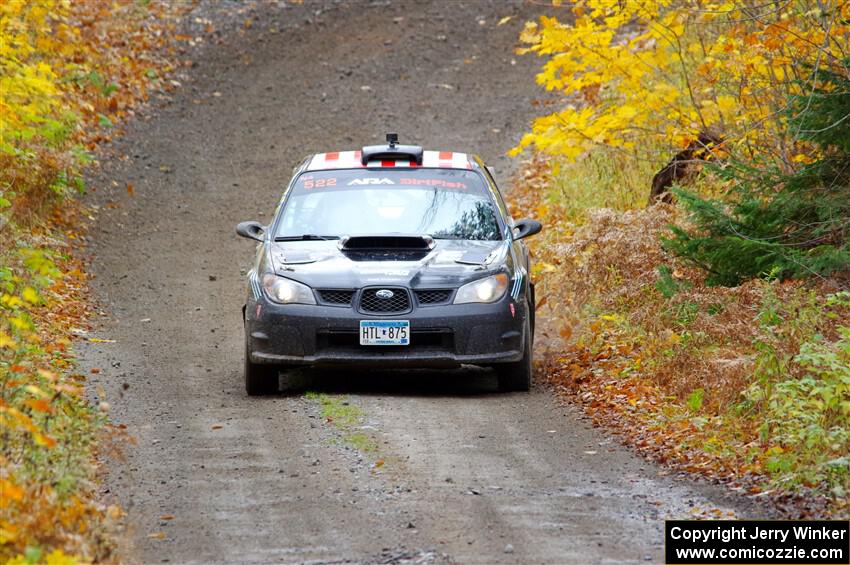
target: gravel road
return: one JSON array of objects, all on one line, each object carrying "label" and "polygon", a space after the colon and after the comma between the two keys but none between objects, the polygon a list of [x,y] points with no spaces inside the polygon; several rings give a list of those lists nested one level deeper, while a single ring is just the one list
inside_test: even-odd
[{"label": "gravel road", "polygon": [[[578,408],[561,405],[545,389],[526,394],[498,394],[490,371],[301,374],[315,394],[248,399],[243,390],[241,306],[253,247],[233,234],[238,220],[268,220],[293,165],[309,152],[356,147],[381,140],[385,130],[399,131],[403,141],[438,148],[476,151],[495,166],[504,185],[514,164],[504,156],[537,111],[531,102],[543,96],[532,80],[539,62],[512,52],[523,21],[546,8],[520,3],[420,0],[413,2],[307,3],[301,6],[270,5],[233,16],[216,43],[199,50],[181,88],[149,118],[137,120],[101,163],[88,203],[101,207],[90,246],[95,295],[104,312],[95,335],[116,341],[81,346],[82,366],[102,370],[93,376],[91,391],[111,404],[111,417],[135,438],[122,459],[109,461],[103,498],[120,502],[127,512],[118,555],[125,562],[228,563],[661,563],[663,519],[716,509],[747,514],[740,502],[717,488],[668,477],[589,425]],[[322,414],[324,410],[356,411],[362,417],[349,427]]]}]

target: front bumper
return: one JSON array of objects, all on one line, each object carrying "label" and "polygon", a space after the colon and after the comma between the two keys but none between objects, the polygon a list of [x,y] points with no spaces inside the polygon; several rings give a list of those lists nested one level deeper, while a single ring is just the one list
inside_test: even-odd
[{"label": "front bumper", "polygon": [[[508,293],[504,298],[493,304],[444,305],[420,307],[405,315],[365,315],[351,308],[320,305],[281,305],[268,301],[264,296],[257,299],[250,297],[246,306],[245,323],[251,362],[285,365],[339,366],[344,365],[387,367],[454,367],[464,364],[487,365],[521,360],[523,353],[525,319],[529,312],[524,300],[515,303]],[[408,346],[359,346],[359,321],[366,320],[410,320],[411,342]]]}]

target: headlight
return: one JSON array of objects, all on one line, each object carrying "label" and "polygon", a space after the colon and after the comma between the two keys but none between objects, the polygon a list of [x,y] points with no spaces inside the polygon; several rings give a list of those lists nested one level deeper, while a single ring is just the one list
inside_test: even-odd
[{"label": "headlight", "polygon": [[301,283],[272,274],[265,274],[262,278],[262,283],[267,295],[272,301],[283,304],[297,303],[304,304],[317,304],[311,288]]},{"label": "headlight", "polygon": [[508,286],[508,276],[504,273],[500,273],[478,280],[460,287],[454,299],[454,304],[475,303],[490,303],[495,302],[503,296]]}]

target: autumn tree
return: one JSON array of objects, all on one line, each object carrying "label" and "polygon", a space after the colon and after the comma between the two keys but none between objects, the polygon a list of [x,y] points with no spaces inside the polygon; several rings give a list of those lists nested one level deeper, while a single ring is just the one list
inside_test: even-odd
[{"label": "autumn tree", "polygon": [[[805,0],[763,4],[701,0],[578,0],[563,19],[545,17],[526,26],[520,37],[526,45],[522,50],[548,58],[537,78],[545,88],[563,93],[565,100],[562,109],[536,119],[513,153],[531,147],[570,162],[602,149],[621,161],[651,161],[657,163],[657,171],[674,153],[681,157],[672,163],[683,168],[671,171],[669,165],[655,178],[669,172],[666,185],[692,178],[703,169],[696,164],[723,159],[706,186],[715,200],[711,208],[697,195],[685,201],[697,221],[701,236],[714,237],[708,216],[727,223],[732,213],[725,208],[749,201],[754,214],[760,209],[752,202],[772,201],[779,177],[791,183],[843,147],[812,133],[815,119],[825,131],[843,128],[848,117],[823,105],[828,100],[837,101],[834,90],[849,76],[847,47],[850,36],[850,3],[833,0],[817,3]],[[762,256],[771,245],[764,243],[749,247],[750,264],[738,270],[742,275],[718,277],[728,282],[769,271],[777,263]],[[844,203],[818,195],[831,182],[822,177],[818,186],[810,185],[813,209],[829,208],[828,216],[837,222],[847,219]],[[769,231],[753,230],[748,237],[756,240],[776,231],[784,234],[799,218],[785,209]],[[840,252],[847,242],[830,231],[831,236],[811,239],[807,245],[830,242]],[[695,248],[683,240],[675,249],[688,255]],[[782,274],[800,274],[807,269],[782,269]],[[728,259],[742,255],[729,248],[723,252]],[[711,262],[704,256],[691,256],[707,267]],[[754,180],[753,169],[764,174],[760,182]],[[767,218],[751,218],[753,223],[765,225]],[[820,226],[821,216],[806,216]],[[829,116],[833,124],[820,123]]]},{"label": "autumn tree", "polygon": [[709,273],[708,282],[734,286],[746,279],[764,275],[780,278],[819,276],[850,271],[850,128],[841,126],[850,114],[850,76],[821,71],[808,92],[791,97],[788,105],[790,136],[814,144],[814,161],[796,167],[789,172],[773,165],[754,167],[736,161],[716,170],[717,176],[729,178],[732,191],[725,200],[703,197],[692,191],[677,189],[676,193],[691,216],[695,229],[672,228],[675,235],[664,242],[668,248],[700,265]]}]

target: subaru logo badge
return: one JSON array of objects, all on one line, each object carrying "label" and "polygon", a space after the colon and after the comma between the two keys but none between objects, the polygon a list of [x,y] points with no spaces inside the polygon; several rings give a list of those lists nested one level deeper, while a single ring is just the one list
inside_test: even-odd
[{"label": "subaru logo badge", "polygon": [[377,291],[375,293],[378,298],[385,299],[391,299],[394,295],[394,293],[390,290],[386,289],[382,289]]}]

